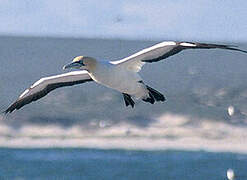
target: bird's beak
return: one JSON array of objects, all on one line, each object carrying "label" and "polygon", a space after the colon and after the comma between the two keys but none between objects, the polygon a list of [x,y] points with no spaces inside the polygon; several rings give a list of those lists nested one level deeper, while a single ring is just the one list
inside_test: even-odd
[{"label": "bird's beak", "polygon": [[78,69],[82,66],[80,63],[76,62],[71,62],[73,63],[70,63],[64,66],[63,67],[64,70],[69,68],[73,68]]}]

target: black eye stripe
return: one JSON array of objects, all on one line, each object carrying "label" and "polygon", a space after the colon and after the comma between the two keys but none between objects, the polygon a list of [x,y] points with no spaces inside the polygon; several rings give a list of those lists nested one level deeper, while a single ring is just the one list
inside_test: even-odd
[{"label": "black eye stripe", "polygon": [[83,60],[79,60],[81,61],[78,61],[79,64],[84,65]]},{"label": "black eye stripe", "polygon": [[80,61],[75,61],[74,63],[82,64],[83,63],[82,60],[78,60]]}]

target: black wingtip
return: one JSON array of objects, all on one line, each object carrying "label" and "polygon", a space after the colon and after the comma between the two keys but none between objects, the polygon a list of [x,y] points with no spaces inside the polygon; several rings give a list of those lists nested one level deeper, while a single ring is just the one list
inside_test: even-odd
[{"label": "black wingtip", "polygon": [[8,109],[5,110],[0,113],[3,114],[5,115],[9,113],[12,113],[14,110],[8,108]]},{"label": "black wingtip", "polygon": [[12,113],[13,111],[18,109],[22,107],[18,104],[18,101],[15,102],[9,106],[6,110],[5,110],[1,112],[5,114],[5,115],[9,113]]},{"label": "black wingtip", "polygon": [[238,46],[234,45],[215,45],[220,47],[216,47],[218,48],[230,50],[237,51],[245,53],[247,53],[247,51],[245,50],[239,49]]},{"label": "black wingtip", "polygon": [[[200,48],[205,49],[216,48],[230,50],[237,51],[245,53],[247,53],[247,51],[245,50],[239,49],[238,46],[234,45],[218,44],[205,43],[201,43],[185,42],[188,43],[196,45],[193,47],[189,47],[192,48]],[[184,42],[179,42],[182,43]]]},{"label": "black wingtip", "polygon": [[10,113],[10,111],[8,107],[6,110],[2,110],[0,113],[0,114],[4,114],[5,115],[9,113]]},{"label": "black wingtip", "polygon": [[3,121],[7,118],[8,112],[5,110],[0,112],[1,118],[0,120]]},{"label": "black wingtip", "polygon": [[247,51],[237,48],[236,47],[238,46],[229,46],[225,49],[237,51],[245,53],[247,53]]}]

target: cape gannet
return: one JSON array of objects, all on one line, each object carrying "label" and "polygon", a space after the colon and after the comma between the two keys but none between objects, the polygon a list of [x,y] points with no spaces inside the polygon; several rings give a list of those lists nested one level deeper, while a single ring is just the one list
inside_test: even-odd
[{"label": "cape gannet", "polygon": [[247,53],[247,51],[242,50],[232,46],[226,45],[212,44],[188,42],[165,41],[148,48],[142,50],[130,56],[120,60],[114,61],[102,62],[90,57],[79,56],[73,59],[73,61],[69,64],[64,66],[63,69],[72,68],[79,69],[79,71],[75,71],[59,75],[42,78],[36,82],[29,88],[24,91],[15,102],[8,107],[4,112],[8,113],[21,108],[25,105],[37,100],[43,97],[53,90],[57,88],[79,84],[86,82],[92,81],[116,90],[123,94],[126,107],[130,105],[133,108],[135,104],[132,97],[154,104],[155,101],[165,101],[165,97],[158,91],[146,85],[138,73],[146,62],[147,63],[157,62],[176,54],[183,50],[190,49],[211,49],[215,48],[238,51]]}]

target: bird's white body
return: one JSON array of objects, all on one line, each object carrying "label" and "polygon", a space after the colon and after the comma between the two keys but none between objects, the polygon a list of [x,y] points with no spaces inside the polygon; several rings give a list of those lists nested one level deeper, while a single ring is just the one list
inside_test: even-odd
[{"label": "bird's white body", "polygon": [[148,96],[148,92],[145,85],[139,81],[143,81],[142,80],[140,76],[137,72],[131,71],[120,65],[116,65],[109,63],[103,62],[105,63],[99,62],[98,61],[96,67],[92,70],[89,71],[89,74],[92,79],[96,82],[109,88],[115,89],[116,90],[122,93],[125,93],[134,96],[138,99],[142,98],[146,98]]}]

